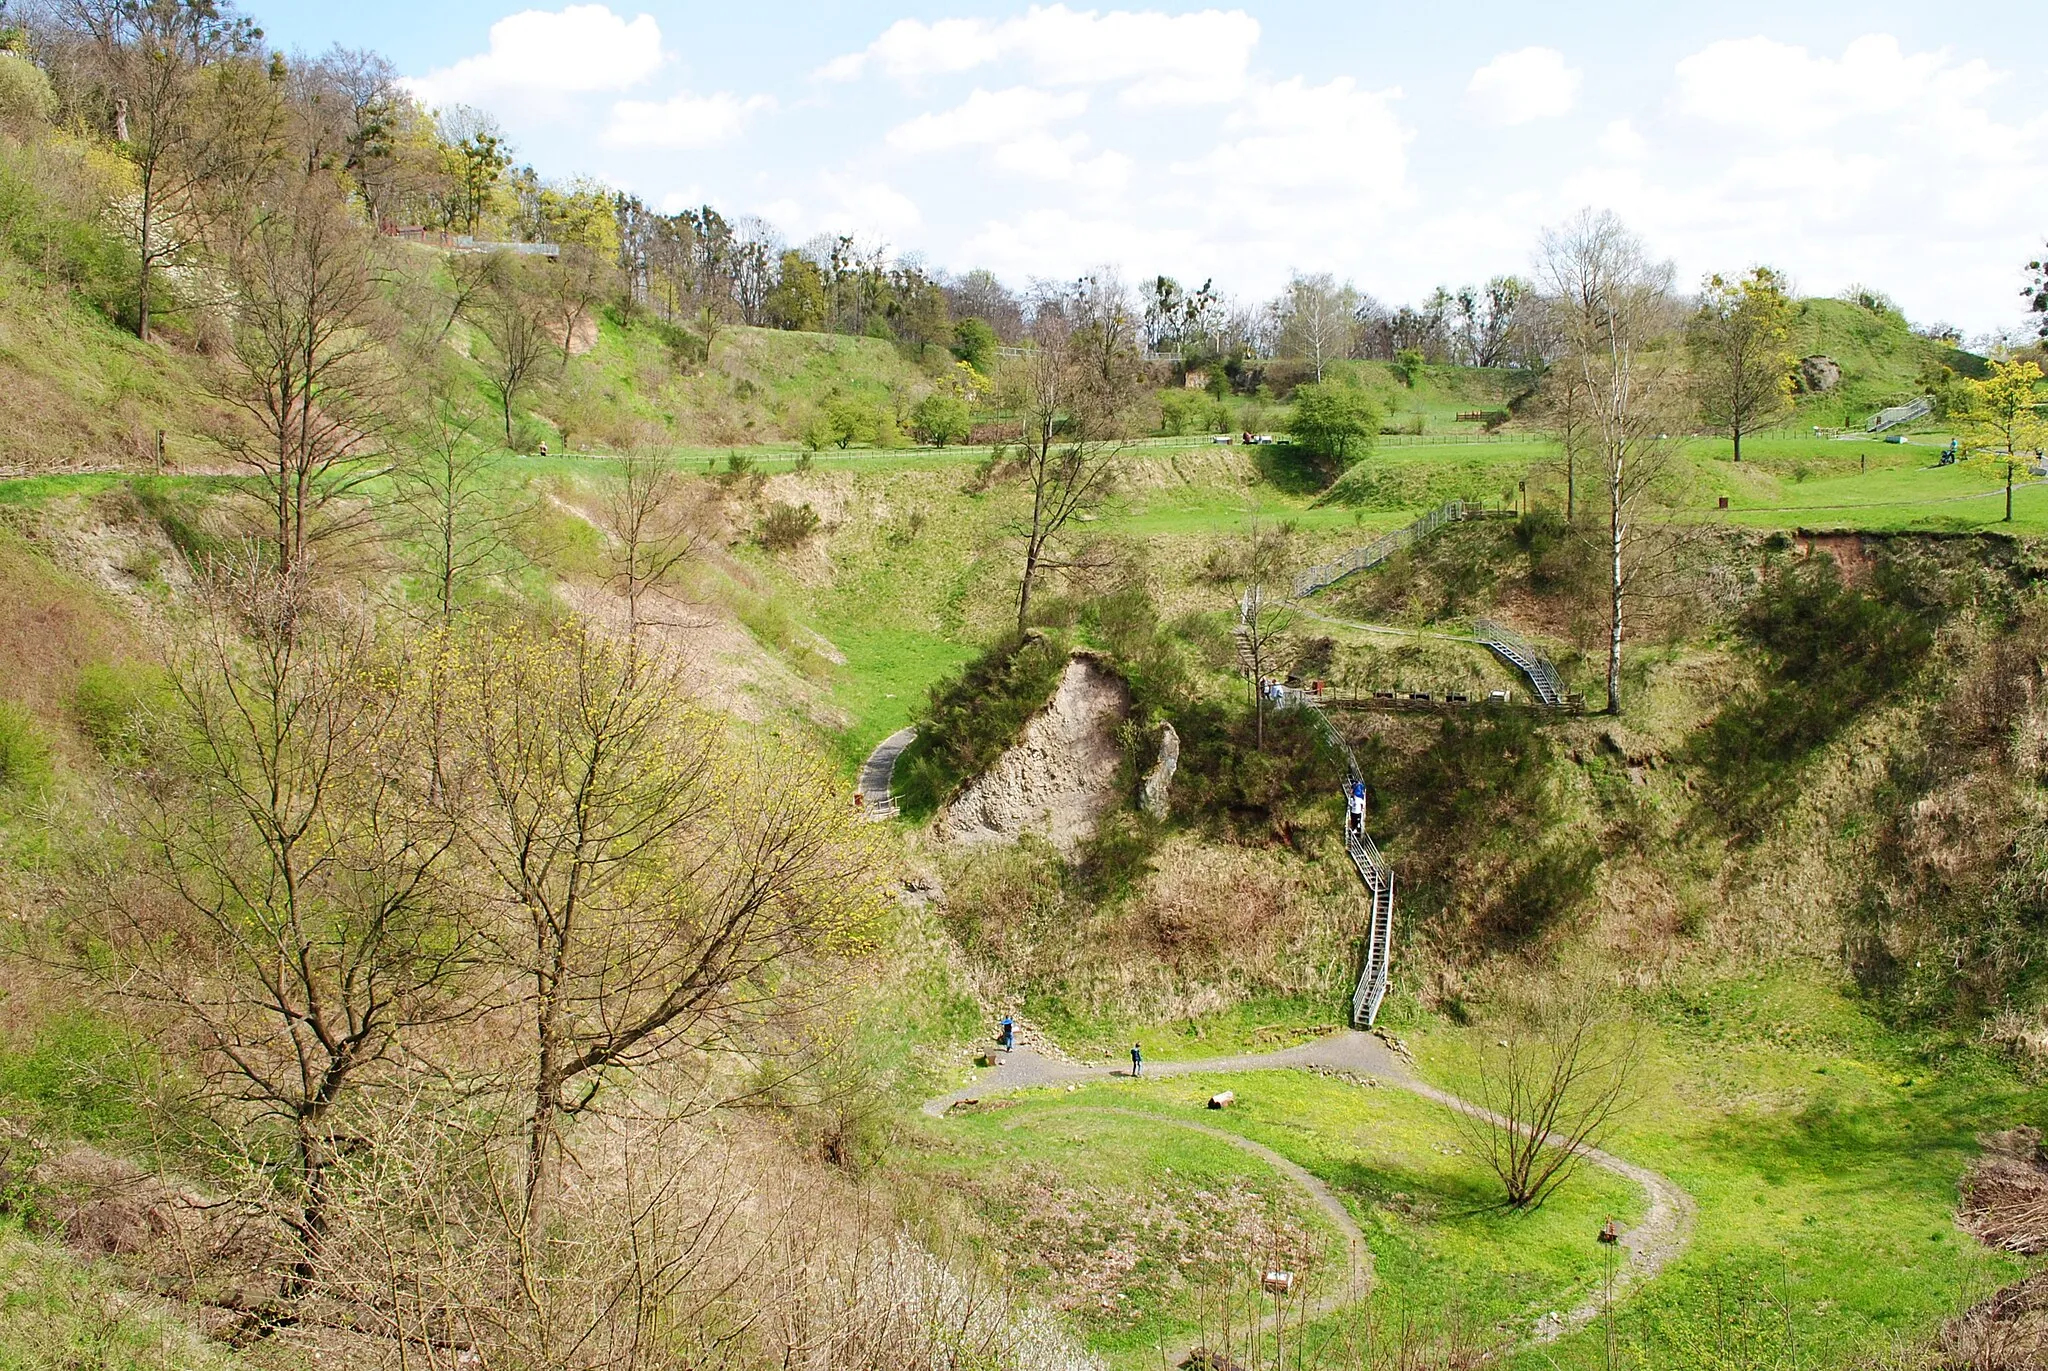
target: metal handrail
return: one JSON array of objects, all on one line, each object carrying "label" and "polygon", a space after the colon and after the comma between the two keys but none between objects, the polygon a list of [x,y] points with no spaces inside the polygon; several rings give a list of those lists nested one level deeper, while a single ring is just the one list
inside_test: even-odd
[{"label": "metal handrail", "polygon": [[1370,543],[1350,549],[1329,562],[1313,565],[1296,575],[1292,598],[1304,598],[1347,576],[1379,564],[1404,547],[1447,523],[1468,517],[1468,509],[1477,510],[1480,506],[1461,500],[1450,501],[1426,513],[1407,526],[1391,531]]}]

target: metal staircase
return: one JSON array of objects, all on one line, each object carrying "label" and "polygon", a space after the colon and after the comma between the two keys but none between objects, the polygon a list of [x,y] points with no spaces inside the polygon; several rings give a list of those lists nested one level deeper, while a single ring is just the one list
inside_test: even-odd
[{"label": "metal staircase", "polygon": [[1362,1030],[1372,1028],[1388,988],[1392,949],[1394,905],[1394,876],[1370,836],[1362,832],[1347,833],[1347,850],[1370,894],[1370,912],[1363,964],[1352,998],[1352,1026]]},{"label": "metal staircase", "polygon": [[1527,677],[1542,703],[1549,708],[1563,708],[1568,703],[1564,685],[1553,664],[1524,639],[1503,626],[1489,619],[1474,620],[1474,628],[1481,641],[1499,657]]},{"label": "metal staircase", "polygon": [[1903,423],[1907,423],[1932,413],[1934,406],[1933,396],[1921,396],[1906,403],[1881,410],[1870,418],[1866,431],[1872,434],[1879,433]]},{"label": "metal staircase", "polygon": [[1368,544],[1351,549],[1329,562],[1310,566],[1295,576],[1292,598],[1304,598],[1349,575],[1379,565],[1398,551],[1445,524],[1478,514],[1484,507],[1472,502],[1453,500],[1425,514],[1409,525],[1391,532]]},{"label": "metal staircase", "polygon": [[[1347,817],[1345,839],[1348,854],[1368,890],[1369,910],[1361,972],[1352,997],[1351,1023],[1357,1029],[1371,1029],[1388,988],[1392,953],[1395,900],[1394,874],[1369,834],[1351,828]],[[1318,696],[1304,690],[1281,688],[1274,699],[1276,709],[1302,709],[1324,745],[1344,763],[1346,797],[1351,784],[1362,781],[1362,771],[1355,752],[1324,711]]]}]

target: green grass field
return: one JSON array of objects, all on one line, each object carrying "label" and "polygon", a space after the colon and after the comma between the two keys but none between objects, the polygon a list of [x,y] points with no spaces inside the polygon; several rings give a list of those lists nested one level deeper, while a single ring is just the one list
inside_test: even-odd
[{"label": "green grass field", "polygon": [[[1537,1318],[1588,1299],[1601,1277],[1601,1254],[1589,1236],[1609,1214],[1628,1221],[1642,1212],[1641,1192],[1605,1172],[1589,1171],[1542,1210],[1520,1214],[1495,1205],[1491,1181],[1451,1111],[1396,1088],[1377,1089],[1292,1071],[1182,1077],[1025,1095],[1012,1107],[952,1118],[923,1128],[917,1166],[932,1182],[966,1196],[993,1249],[1042,1296],[1068,1293],[1049,1273],[1079,1268],[1120,1242],[1139,1256],[1130,1281],[1131,1301],[1074,1311],[1077,1329],[1118,1368],[1156,1366],[1158,1345],[1191,1336],[1204,1279],[1213,1301],[1227,1263],[1186,1262],[1175,1278],[1154,1262],[1172,1243],[1104,1225],[1047,1223],[1032,1195],[1035,1179],[1048,1174],[1110,1211],[1134,1196],[1183,1196],[1191,1185],[1212,1195],[1232,1177],[1305,1210],[1290,1184],[1255,1159],[1199,1134],[1122,1117],[1072,1113],[1078,1107],[1134,1109],[1230,1131],[1271,1148],[1327,1183],[1364,1231],[1375,1269],[1374,1300],[1428,1320],[1449,1311],[1490,1344],[1525,1338]],[[1342,1280],[1343,1262],[1327,1226],[1310,1223],[1323,1257],[1310,1276],[1326,1290]],[[1335,1336],[1349,1316],[1340,1311],[1312,1324],[1310,1341]],[[1206,1110],[1207,1097],[1225,1087],[1238,1096],[1232,1111]],[[1263,1259],[1254,1239],[1235,1266]]]}]

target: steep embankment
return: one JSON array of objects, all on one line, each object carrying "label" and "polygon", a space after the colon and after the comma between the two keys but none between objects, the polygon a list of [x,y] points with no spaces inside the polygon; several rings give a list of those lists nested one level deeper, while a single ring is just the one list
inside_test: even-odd
[{"label": "steep embankment", "polygon": [[1013,840],[1027,832],[1047,838],[1063,855],[1070,856],[1093,834],[1100,818],[1120,801],[1118,779],[1122,755],[1115,732],[1130,710],[1130,691],[1121,677],[1091,656],[1077,655],[1070,660],[1047,707],[1027,723],[1017,741],[941,810],[934,831],[943,842],[966,847]]}]

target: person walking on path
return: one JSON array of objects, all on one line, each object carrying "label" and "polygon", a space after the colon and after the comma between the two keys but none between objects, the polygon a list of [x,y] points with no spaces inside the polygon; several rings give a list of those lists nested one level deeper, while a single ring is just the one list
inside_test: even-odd
[{"label": "person walking on path", "polygon": [[1131,1073],[1134,1079],[1142,1076],[1143,1060],[1141,1046],[1134,1041],[1130,1052],[1132,1067]]},{"label": "person walking on path", "polygon": [[1013,1050],[1015,1045],[1015,1023],[1012,1017],[1007,1015],[1001,1020],[999,1042],[1002,1049],[1006,1051]]}]

